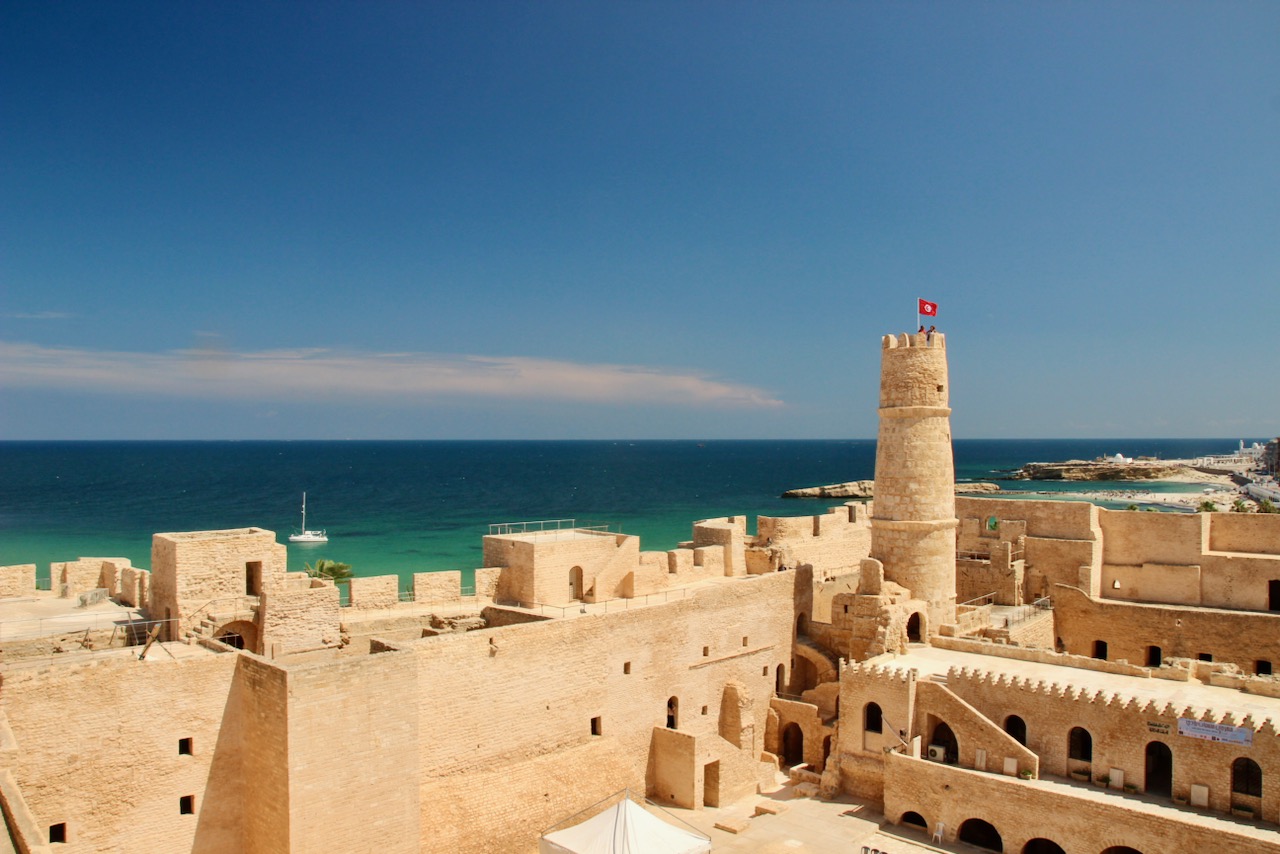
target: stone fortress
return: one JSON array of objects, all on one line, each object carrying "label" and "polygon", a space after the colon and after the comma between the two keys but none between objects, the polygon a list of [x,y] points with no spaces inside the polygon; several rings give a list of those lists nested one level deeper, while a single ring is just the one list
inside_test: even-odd
[{"label": "stone fortress", "polygon": [[725,806],[773,785],[782,770],[800,797],[859,799],[920,840],[1031,854],[1133,854],[1195,849],[1280,852],[1280,680],[1280,517],[1223,513],[1181,515],[1108,511],[1087,503],[954,497],[945,336],[884,337],[875,499],[800,518],[732,517],[695,522],[691,541],[669,552],[643,552],[636,537],[564,526],[502,525],[486,538],[474,589],[462,590],[460,573],[419,573],[407,602],[395,576],[351,580],[346,603],[333,583],[286,571],[286,548],[261,528],[154,535],[150,572],[109,557],[54,564],[52,591],[36,591],[34,565],[0,567],[0,596],[43,606],[113,599],[128,617],[71,631],[54,616],[30,625],[0,616],[0,851],[312,852],[533,852],[541,831],[626,787],[678,808]]}]

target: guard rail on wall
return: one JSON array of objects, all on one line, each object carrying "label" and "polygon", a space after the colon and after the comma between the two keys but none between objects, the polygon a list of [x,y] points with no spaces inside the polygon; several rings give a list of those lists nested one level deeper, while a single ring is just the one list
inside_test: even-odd
[{"label": "guard rail on wall", "polygon": [[[178,622],[174,620],[125,620],[105,618],[87,626],[83,624],[59,629],[55,618],[0,622],[0,639],[13,643],[20,640],[35,641],[57,637],[65,637],[65,649],[32,654],[14,653],[12,648],[5,666],[17,666],[34,663],[44,663],[62,660],[103,657],[130,648],[139,648],[145,645],[151,632],[155,627]],[[15,633],[12,626],[19,624],[29,631],[32,623],[43,624],[34,628],[36,633]],[[106,639],[91,637],[92,631],[104,632],[109,628],[111,632]]]},{"label": "guard rail on wall", "polygon": [[489,524],[489,536],[503,535],[560,532],[571,532],[577,530],[600,532],[606,533],[610,532],[613,526],[607,523],[598,523],[589,521],[579,524],[575,518],[563,519],[493,523]]},{"label": "guard rail on wall", "polygon": [[1050,597],[1043,597],[1028,605],[1019,606],[1018,611],[1005,617],[1005,628],[1009,628],[1027,621],[1047,611],[1052,610],[1052,601]]},{"label": "guard rail on wall", "polygon": [[957,607],[979,607],[994,604],[996,596],[995,592],[988,593],[957,605]]}]

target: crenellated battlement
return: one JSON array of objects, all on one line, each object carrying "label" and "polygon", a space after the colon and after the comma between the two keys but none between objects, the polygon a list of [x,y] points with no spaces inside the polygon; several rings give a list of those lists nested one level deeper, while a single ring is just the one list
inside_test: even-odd
[{"label": "crenellated battlement", "polygon": [[896,683],[904,687],[915,678],[918,672],[913,669],[906,669],[878,664],[856,663],[842,667],[842,676],[851,680],[857,680]]},{"label": "crenellated battlement", "polygon": [[1006,673],[967,667],[953,667],[948,670],[947,683],[962,694],[966,687],[977,690],[992,689],[1044,697],[1059,702],[1083,703],[1096,708],[1109,708],[1115,711],[1144,717],[1150,720],[1162,720],[1174,725],[1180,717],[1215,724],[1251,728],[1258,734],[1275,736],[1280,729],[1280,722],[1270,717],[1257,721],[1250,714],[1240,715],[1238,711],[1188,705],[1176,705],[1173,701],[1148,698],[1040,679],[1020,677]]},{"label": "crenellated battlement", "polygon": [[912,348],[921,349],[946,349],[945,334],[937,332],[930,334],[924,333],[904,333],[896,335],[886,335],[882,337],[882,349],[887,351]]}]

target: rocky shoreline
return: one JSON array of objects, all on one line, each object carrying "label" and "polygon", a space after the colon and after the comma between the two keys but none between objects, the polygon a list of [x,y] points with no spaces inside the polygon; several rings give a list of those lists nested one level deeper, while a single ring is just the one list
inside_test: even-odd
[{"label": "rocky shoreline", "polygon": [[[837,484],[788,490],[781,494],[781,498],[808,499],[836,499],[840,498],[869,499],[874,498],[874,480],[861,480]],[[1001,492],[998,484],[979,482],[956,483],[955,492],[968,494]]]},{"label": "rocky shoreline", "polygon": [[1184,464],[1166,461],[1090,461],[1073,460],[1062,462],[1029,462],[1011,474],[1011,478],[1017,480],[1109,481],[1150,480],[1167,479],[1183,474],[1187,468]]}]

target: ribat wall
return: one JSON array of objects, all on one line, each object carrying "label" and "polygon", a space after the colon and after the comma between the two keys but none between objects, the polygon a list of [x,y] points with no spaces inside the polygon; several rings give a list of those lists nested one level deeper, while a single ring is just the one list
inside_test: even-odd
[{"label": "ribat wall", "polygon": [[36,587],[36,564],[25,564],[0,567],[0,598],[7,598],[34,595]]},{"label": "ribat wall", "polygon": [[900,823],[903,813],[914,811],[928,823],[930,832],[941,824],[945,843],[954,843],[965,822],[975,818],[990,823],[1000,835],[1004,851],[1022,851],[1033,838],[1055,842],[1069,854],[1090,854],[1123,846],[1138,851],[1248,851],[1263,854],[1280,851],[1280,841],[1246,827],[1237,829],[1223,823],[1213,826],[1191,821],[1170,820],[1168,811],[1138,808],[1125,799],[1090,797],[1090,792],[1077,793],[1066,787],[1048,787],[895,754],[886,757],[885,814],[892,821]]},{"label": "ribat wall", "polygon": [[[237,661],[237,655],[196,654],[175,661],[162,649],[154,647],[144,662],[135,653],[121,652],[86,663],[43,667],[9,668],[4,674],[3,707],[18,748],[10,764],[30,808],[46,832],[49,825],[66,823],[68,838],[66,852],[133,850],[172,851],[239,849],[241,830],[238,810],[231,808],[200,814],[207,799],[243,789],[237,761],[225,762],[226,710]],[[193,796],[197,814],[183,815],[180,810],[182,796]],[[191,754],[181,753],[181,739],[190,739]],[[201,850],[198,839],[212,843]]]},{"label": "ribat wall", "polygon": [[1266,661],[1280,669],[1280,614],[1222,610],[1168,605],[1106,601],[1092,599],[1076,588],[1058,587],[1054,590],[1055,630],[1065,652],[1085,656],[1094,655],[1096,640],[1107,644],[1107,658],[1139,664],[1145,663],[1149,646],[1159,647],[1161,658],[1197,658],[1203,655],[1212,656],[1212,661],[1234,663],[1246,673],[1254,673],[1257,661]]},{"label": "ribat wall", "polygon": [[[1233,712],[1239,695],[1227,688],[1217,692],[1222,708],[1183,705],[1174,687],[1170,685],[1163,700],[1150,697],[1150,688],[1143,688],[1143,698],[1070,684],[1071,671],[1056,671],[1039,680],[1021,679],[993,673],[953,668],[948,675],[948,688],[1000,725],[1012,714],[1025,721],[1027,744],[1040,758],[1042,771],[1064,777],[1077,770],[1089,777],[1109,776],[1113,789],[1129,783],[1139,790],[1146,789],[1146,745],[1155,740],[1168,745],[1173,757],[1172,794],[1188,801],[1192,784],[1208,787],[1208,808],[1224,813],[1232,810],[1231,771],[1233,761],[1243,756],[1253,760],[1263,769],[1275,768],[1280,761],[1280,744],[1273,721]],[[1179,718],[1245,728],[1253,734],[1249,745],[1206,740],[1179,734]],[[1079,727],[1090,733],[1091,759],[1084,761],[1072,760],[1069,754],[1071,729]],[[1262,818],[1269,822],[1280,822],[1280,787],[1263,785]],[[1280,703],[1255,699],[1253,705],[1268,703],[1280,714]]]},{"label": "ribat wall", "polygon": [[428,638],[403,645],[417,663],[423,848],[478,852],[520,850],[544,829],[626,785],[638,790],[646,788],[653,727],[666,727],[669,702],[674,698],[678,729],[713,751],[729,743],[719,739],[719,719],[726,684],[738,681],[748,698],[755,756],[759,755],[776,668],[789,662],[791,650],[796,573],[777,573],[701,590],[689,599],[623,611]]}]

